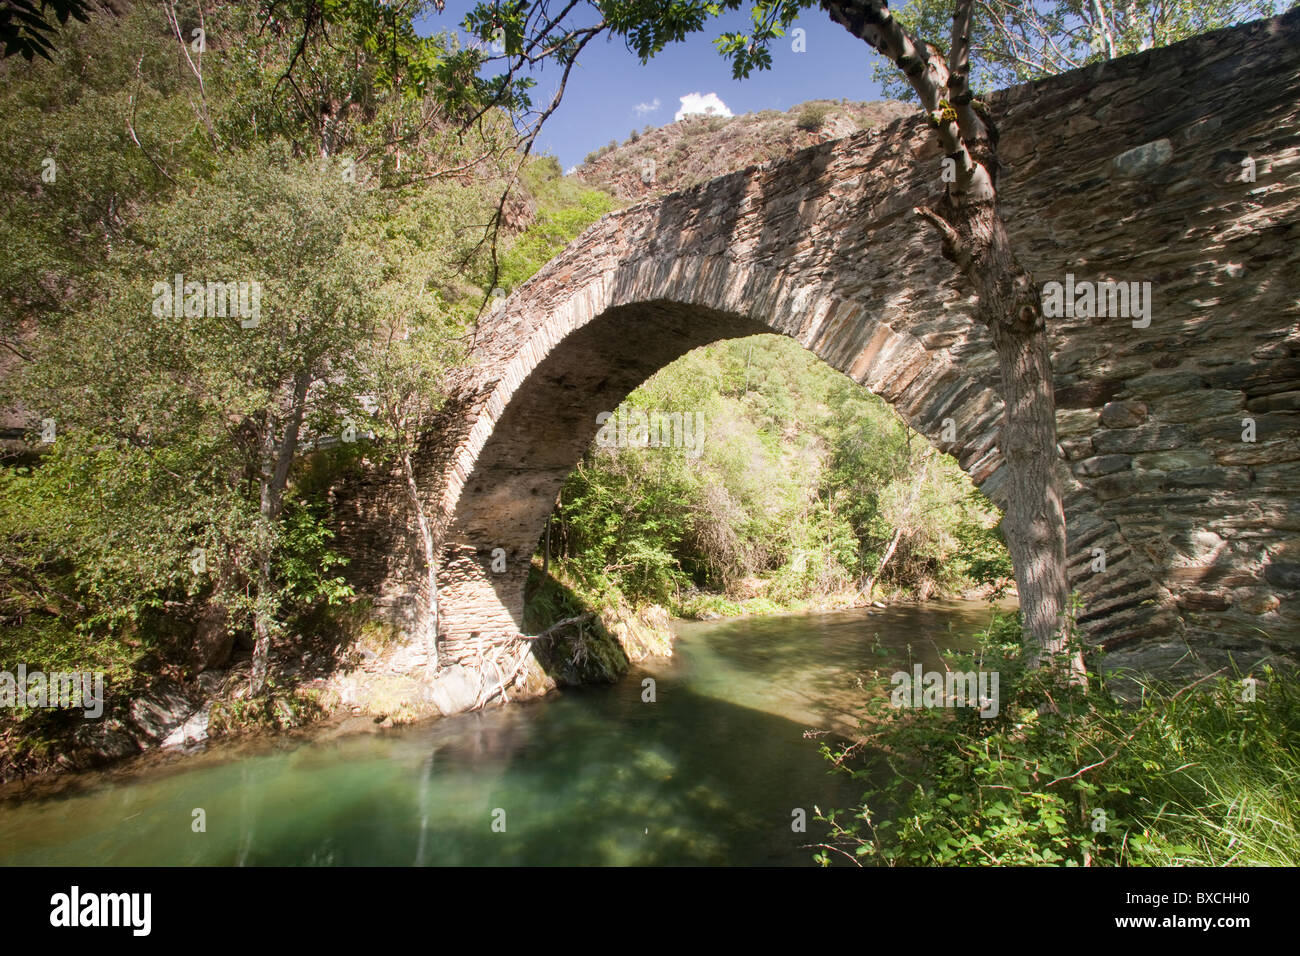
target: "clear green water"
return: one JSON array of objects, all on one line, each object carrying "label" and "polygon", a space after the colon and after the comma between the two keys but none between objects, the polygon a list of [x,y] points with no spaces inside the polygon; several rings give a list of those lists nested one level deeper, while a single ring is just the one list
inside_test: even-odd
[{"label": "clear green water", "polygon": [[[617,685],[566,691],[543,700],[388,731],[211,749],[202,755],[80,778],[76,790],[57,797],[10,799],[0,805],[0,864],[139,865],[809,864],[819,829],[812,807],[845,806],[859,796],[852,782],[830,774],[808,729],[845,731],[865,696],[857,678],[877,667],[888,672],[917,661],[938,667],[937,648],[969,646],[969,636],[989,619],[985,603],[947,601],[923,606],[679,625],[675,657],[639,665]],[[792,832],[794,809],[807,811],[808,833]],[[642,702],[642,680],[655,679],[656,702]],[[206,811],[206,832],[192,832],[193,809]]]}]

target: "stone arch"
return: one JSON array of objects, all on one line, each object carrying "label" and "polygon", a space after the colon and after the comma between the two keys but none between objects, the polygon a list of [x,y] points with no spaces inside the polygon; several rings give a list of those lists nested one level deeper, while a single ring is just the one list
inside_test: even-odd
[{"label": "stone arch", "polygon": [[[958,440],[941,446],[987,482],[1001,464],[994,444],[1000,407],[989,381],[970,376],[938,351],[927,351],[911,333],[894,329],[877,317],[835,321],[847,303],[767,270],[737,268],[732,262],[696,260],[663,273],[637,266],[580,290],[525,341],[506,363],[456,454],[442,495],[445,647],[450,659],[472,654],[481,639],[520,632],[527,567],[559,487],[595,438],[599,411],[611,411],[649,376],[694,348],[724,339],[768,332],[789,335],[828,364],[885,398],[916,429],[937,438],[944,418],[952,416]],[[492,571],[493,556],[504,552],[505,572]],[[777,318],[763,320],[765,304]]]}]

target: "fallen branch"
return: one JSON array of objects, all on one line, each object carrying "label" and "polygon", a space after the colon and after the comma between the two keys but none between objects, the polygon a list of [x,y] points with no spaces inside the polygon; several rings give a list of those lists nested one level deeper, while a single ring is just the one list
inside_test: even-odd
[{"label": "fallen branch", "polygon": [[503,703],[508,702],[505,692],[506,687],[515,681],[526,666],[526,662],[530,651],[530,646],[525,642],[521,641],[521,651],[508,670],[502,666],[500,659],[495,656],[491,661],[497,668],[501,678],[497,685],[476,701],[472,709],[476,710],[483,707],[499,694],[503,696]]},{"label": "fallen branch", "polygon": [[560,621],[552,625],[542,632],[536,635],[519,635],[520,638],[529,641],[535,641],[548,637],[554,632],[569,625],[587,620],[595,616],[593,612],[589,612],[584,614],[568,618]]}]

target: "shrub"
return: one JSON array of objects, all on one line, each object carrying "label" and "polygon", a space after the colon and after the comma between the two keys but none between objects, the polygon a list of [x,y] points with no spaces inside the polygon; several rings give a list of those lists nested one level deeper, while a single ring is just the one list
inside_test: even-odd
[{"label": "shrub", "polygon": [[801,130],[814,132],[822,128],[831,112],[829,104],[817,102],[803,104],[796,118],[796,127]]}]

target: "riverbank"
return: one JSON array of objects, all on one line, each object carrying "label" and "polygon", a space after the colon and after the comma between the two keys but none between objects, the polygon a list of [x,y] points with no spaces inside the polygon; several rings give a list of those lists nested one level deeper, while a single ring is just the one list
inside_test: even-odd
[{"label": "riverbank", "polygon": [[831,828],[818,861],[893,866],[1295,866],[1300,860],[1300,704],[1294,663],[1281,658],[1245,674],[1226,667],[1187,681],[1156,680],[1104,670],[1091,652],[1087,685],[1073,683],[1065,671],[1028,666],[1022,634],[1013,615],[998,617],[968,652],[945,656],[946,673],[998,674],[995,712],[897,704],[881,674],[865,716],[869,739],[860,735],[843,747],[825,745],[822,752],[839,772],[865,785],[854,804],[818,818]]},{"label": "riverbank", "polygon": [[899,589],[886,592],[876,592],[869,600],[859,588],[844,589],[803,599],[777,601],[758,593],[739,597],[720,593],[698,592],[685,596],[676,607],[677,616],[686,620],[713,620],[737,617],[769,616],[871,608],[880,609],[897,605],[921,604],[931,600],[994,601],[1016,601],[1015,589],[981,586],[950,594],[930,591],[924,594]]}]

